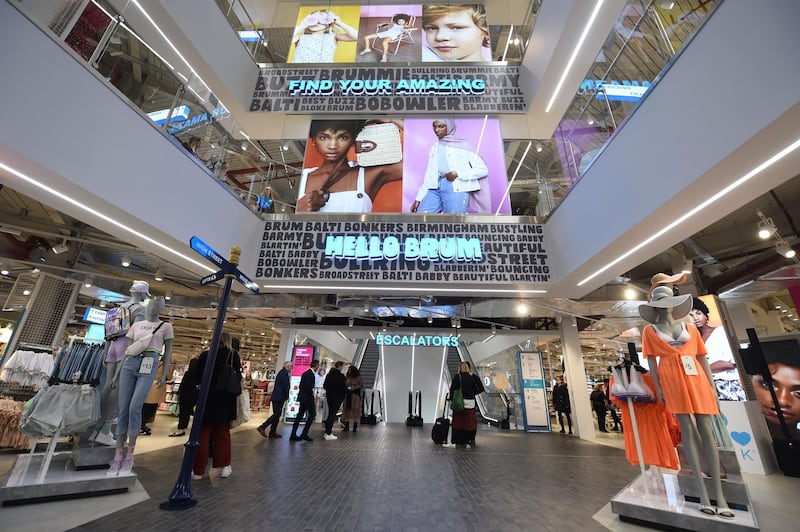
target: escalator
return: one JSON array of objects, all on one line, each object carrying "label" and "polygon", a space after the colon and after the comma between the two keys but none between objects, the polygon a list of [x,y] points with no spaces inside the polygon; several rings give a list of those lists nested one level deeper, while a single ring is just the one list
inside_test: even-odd
[{"label": "escalator", "polygon": [[363,382],[363,389],[374,389],[377,378],[377,375],[380,364],[380,348],[373,340],[366,340],[366,345],[362,357],[358,366]]}]

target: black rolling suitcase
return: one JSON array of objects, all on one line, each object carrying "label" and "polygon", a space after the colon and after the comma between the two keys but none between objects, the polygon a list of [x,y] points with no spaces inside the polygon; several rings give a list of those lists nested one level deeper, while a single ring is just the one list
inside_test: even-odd
[{"label": "black rolling suitcase", "polygon": [[376,390],[372,390],[369,403],[370,405],[370,412],[368,415],[366,412],[366,394],[365,392],[362,398],[362,414],[360,418],[360,423],[363,425],[377,425],[377,417],[374,412],[375,394],[378,393],[380,397],[380,391]]},{"label": "black rolling suitcase", "polygon": [[450,427],[450,420],[447,414],[449,397],[449,395],[445,398],[442,416],[436,419],[433,426],[431,436],[434,443],[439,445],[447,443]]},{"label": "black rolling suitcase", "polygon": [[408,409],[408,416],[406,420],[406,426],[423,426],[423,419],[421,413],[421,391],[417,390],[416,394],[409,390]]}]

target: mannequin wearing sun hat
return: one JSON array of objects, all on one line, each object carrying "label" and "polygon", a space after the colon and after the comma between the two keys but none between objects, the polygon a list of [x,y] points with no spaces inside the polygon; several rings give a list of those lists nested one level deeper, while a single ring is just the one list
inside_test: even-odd
[{"label": "mannequin wearing sun hat", "polygon": [[[734,514],[729,508],[723,494],[717,445],[713,435],[712,416],[719,413],[712,374],[706,356],[705,346],[699,333],[694,325],[683,320],[692,308],[692,295],[674,295],[673,285],[682,283],[686,276],[658,274],[652,277],[648,303],[639,306],[640,316],[650,324],[642,331],[642,350],[648,361],[657,393],[669,412],[675,415],[680,423],[684,447],[691,466],[697,477],[700,499],[700,511],[708,515],[717,515],[723,518],[733,518]],[[703,480],[699,474],[702,470],[700,456],[701,451],[710,467],[710,474],[714,488],[717,507],[712,506]]]},{"label": "mannequin wearing sun hat", "polygon": [[[104,350],[104,358],[106,369],[105,383],[101,395],[101,418],[98,423],[97,429],[90,439],[98,443],[113,446],[117,443],[111,434],[111,420],[114,418],[118,403],[118,389],[116,385],[124,356],[124,352],[131,341],[126,337],[127,329],[117,335],[106,340]],[[129,291],[131,298],[119,306],[127,308],[130,319],[130,325],[145,319],[145,300],[149,295],[149,284],[145,281],[134,280]]]}]

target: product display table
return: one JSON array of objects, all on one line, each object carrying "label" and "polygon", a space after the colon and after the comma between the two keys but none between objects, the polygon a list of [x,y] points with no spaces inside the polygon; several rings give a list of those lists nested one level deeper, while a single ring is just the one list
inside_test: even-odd
[{"label": "product display table", "polygon": [[107,478],[105,469],[76,471],[72,459],[72,451],[54,454],[42,482],[36,482],[45,456],[41,454],[29,454],[18,456],[15,464],[0,490],[0,500],[4,506],[32,503],[63,499],[105,495],[124,492],[135,484],[137,477],[135,473]]},{"label": "product display table", "polygon": [[[755,515],[752,511],[733,510],[735,514],[735,519],[726,519],[716,516],[709,516],[699,511],[699,504],[685,501],[676,474],[661,473],[656,468],[652,468],[635,479],[611,500],[612,511],[619,516],[622,521],[636,523],[644,526],[669,527],[686,530],[707,532],[754,531],[759,530]],[[752,509],[748,494],[747,508]]]}]

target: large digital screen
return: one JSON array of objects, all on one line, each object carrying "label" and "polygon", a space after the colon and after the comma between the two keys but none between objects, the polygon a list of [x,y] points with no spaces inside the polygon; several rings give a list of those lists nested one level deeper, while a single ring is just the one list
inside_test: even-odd
[{"label": "large digital screen", "polygon": [[292,372],[290,379],[290,389],[289,396],[285,412],[285,422],[293,421],[299,410],[299,404],[297,400],[299,390],[299,386],[302,374],[309,369],[315,354],[315,347],[310,345],[296,345],[293,349],[292,359],[293,363]]},{"label": "large digital screen", "polygon": [[301,177],[298,185],[297,212],[333,212],[356,213],[379,212],[395,213],[490,214],[510,214],[510,203],[505,191],[508,184],[499,121],[495,119],[434,117],[429,119],[355,120],[312,120]]},{"label": "large digital screen", "polygon": [[420,5],[343,5],[321,10],[318,6],[301,6],[299,10],[288,59],[288,63],[395,63],[422,62],[483,62],[492,60],[489,30],[485,7],[481,4],[429,4]]}]

